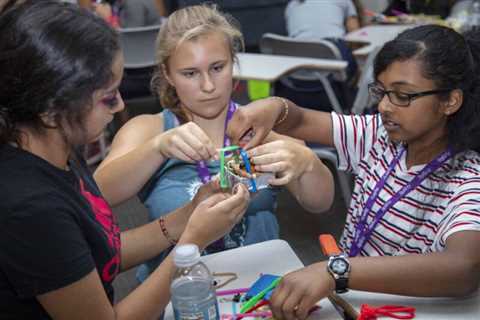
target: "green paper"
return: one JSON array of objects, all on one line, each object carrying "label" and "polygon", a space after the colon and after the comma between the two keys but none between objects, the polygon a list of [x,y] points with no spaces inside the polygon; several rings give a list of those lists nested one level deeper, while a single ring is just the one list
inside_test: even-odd
[{"label": "green paper", "polygon": [[247,89],[248,95],[250,100],[254,101],[260,99],[265,98],[270,96],[270,92],[271,90],[270,85],[271,87],[270,82],[261,80],[248,80],[247,83]]}]

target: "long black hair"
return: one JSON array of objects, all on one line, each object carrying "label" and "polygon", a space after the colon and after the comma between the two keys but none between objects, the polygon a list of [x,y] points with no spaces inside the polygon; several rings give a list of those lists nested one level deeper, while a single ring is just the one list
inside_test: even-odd
[{"label": "long black hair", "polygon": [[[423,77],[432,80],[438,89],[461,89],[463,93],[463,104],[457,112],[449,116],[447,122],[447,128],[449,145],[457,151],[471,149],[479,151],[480,139],[480,33],[473,31],[462,35],[450,28],[436,25],[425,25],[409,29],[401,33],[393,40],[385,44],[376,57],[374,64],[374,73],[375,79],[395,61],[405,61],[413,58],[421,62]],[[446,99],[449,93],[439,97]]]},{"label": "long black hair", "polygon": [[19,126],[26,126],[42,132],[46,126],[41,115],[52,115],[61,129],[61,120],[65,120],[73,128],[78,128],[83,131],[85,116],[92,106],[93,92],[107,85],[113,77],[111,69],[115,57],[120,49],[116,32],[109,27],[107,23],[95,15],[72,4],[48,0],[28,0],[24,1],[8,1],[0,15],[0,145],[11,142],[20,144]]}]

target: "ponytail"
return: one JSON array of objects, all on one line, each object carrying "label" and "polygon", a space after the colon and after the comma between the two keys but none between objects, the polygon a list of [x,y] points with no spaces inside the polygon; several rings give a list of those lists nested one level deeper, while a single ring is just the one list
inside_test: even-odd
[{"label": "ponytail", "polygon": [[469,81],[464,81],[463,94],[463,104],[460,110],[449,119],[448,130],[449,128],[449,137],[454,137],[462,142],[463,149],[471,149],[480,152],[480,63],[480,31],[476,31],[472,30],[464,34],[466,45],[467,56],[466,63],[470,72]]}]

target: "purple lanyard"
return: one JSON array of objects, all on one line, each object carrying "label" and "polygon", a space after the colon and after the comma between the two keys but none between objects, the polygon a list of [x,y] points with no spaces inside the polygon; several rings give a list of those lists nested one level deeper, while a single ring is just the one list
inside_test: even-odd
[{"label": "purple lanyard", "polygon": [[[199,178],[200,178],[203,184],[208,183],[211,179],[211,175],[205,161],[199,161],[196,165]],[[225,131],[229,122],[237,108],[234,102],[230,101],[225,121]],[[229,137],[228,137],[225,132],[224,136],[224,147],[230,146],[231,143]]]},{"label": "purple lanyard", "polygon": [[353,241],[350,250],[349,256],[353,257],[357,255],[371,236],[376,226],[390,208],[398,201],[415,188],[429,175],[437,169],[447,160],[451,157],[453,153],[451,149],[449,148],[440,154],[423,168],[409,183],[404,186],[387,201],[383,205],[376,213],[374,218],[370,225],[367,224],[367,220],[370,212],[379,195],[380,191],[384,188],[387,178],[393,171],[406,149],[403,147],[390,164],[385,173],[377,183],[368,198],[362,211],[360,218],[355,227],[355,232]]}]

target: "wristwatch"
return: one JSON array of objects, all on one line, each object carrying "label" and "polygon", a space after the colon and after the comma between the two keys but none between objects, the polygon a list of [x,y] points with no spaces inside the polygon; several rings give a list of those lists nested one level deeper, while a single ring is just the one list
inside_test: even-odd
[{"label": "wristwatch", "polygon": [[336,293],[344,293],[348,291],[348,283],[349,275],[351,268],[347,255],[343,254],[338,254],[330,256],[327,265],[327,271],[331,274],[335,281],[335,289]]}]

